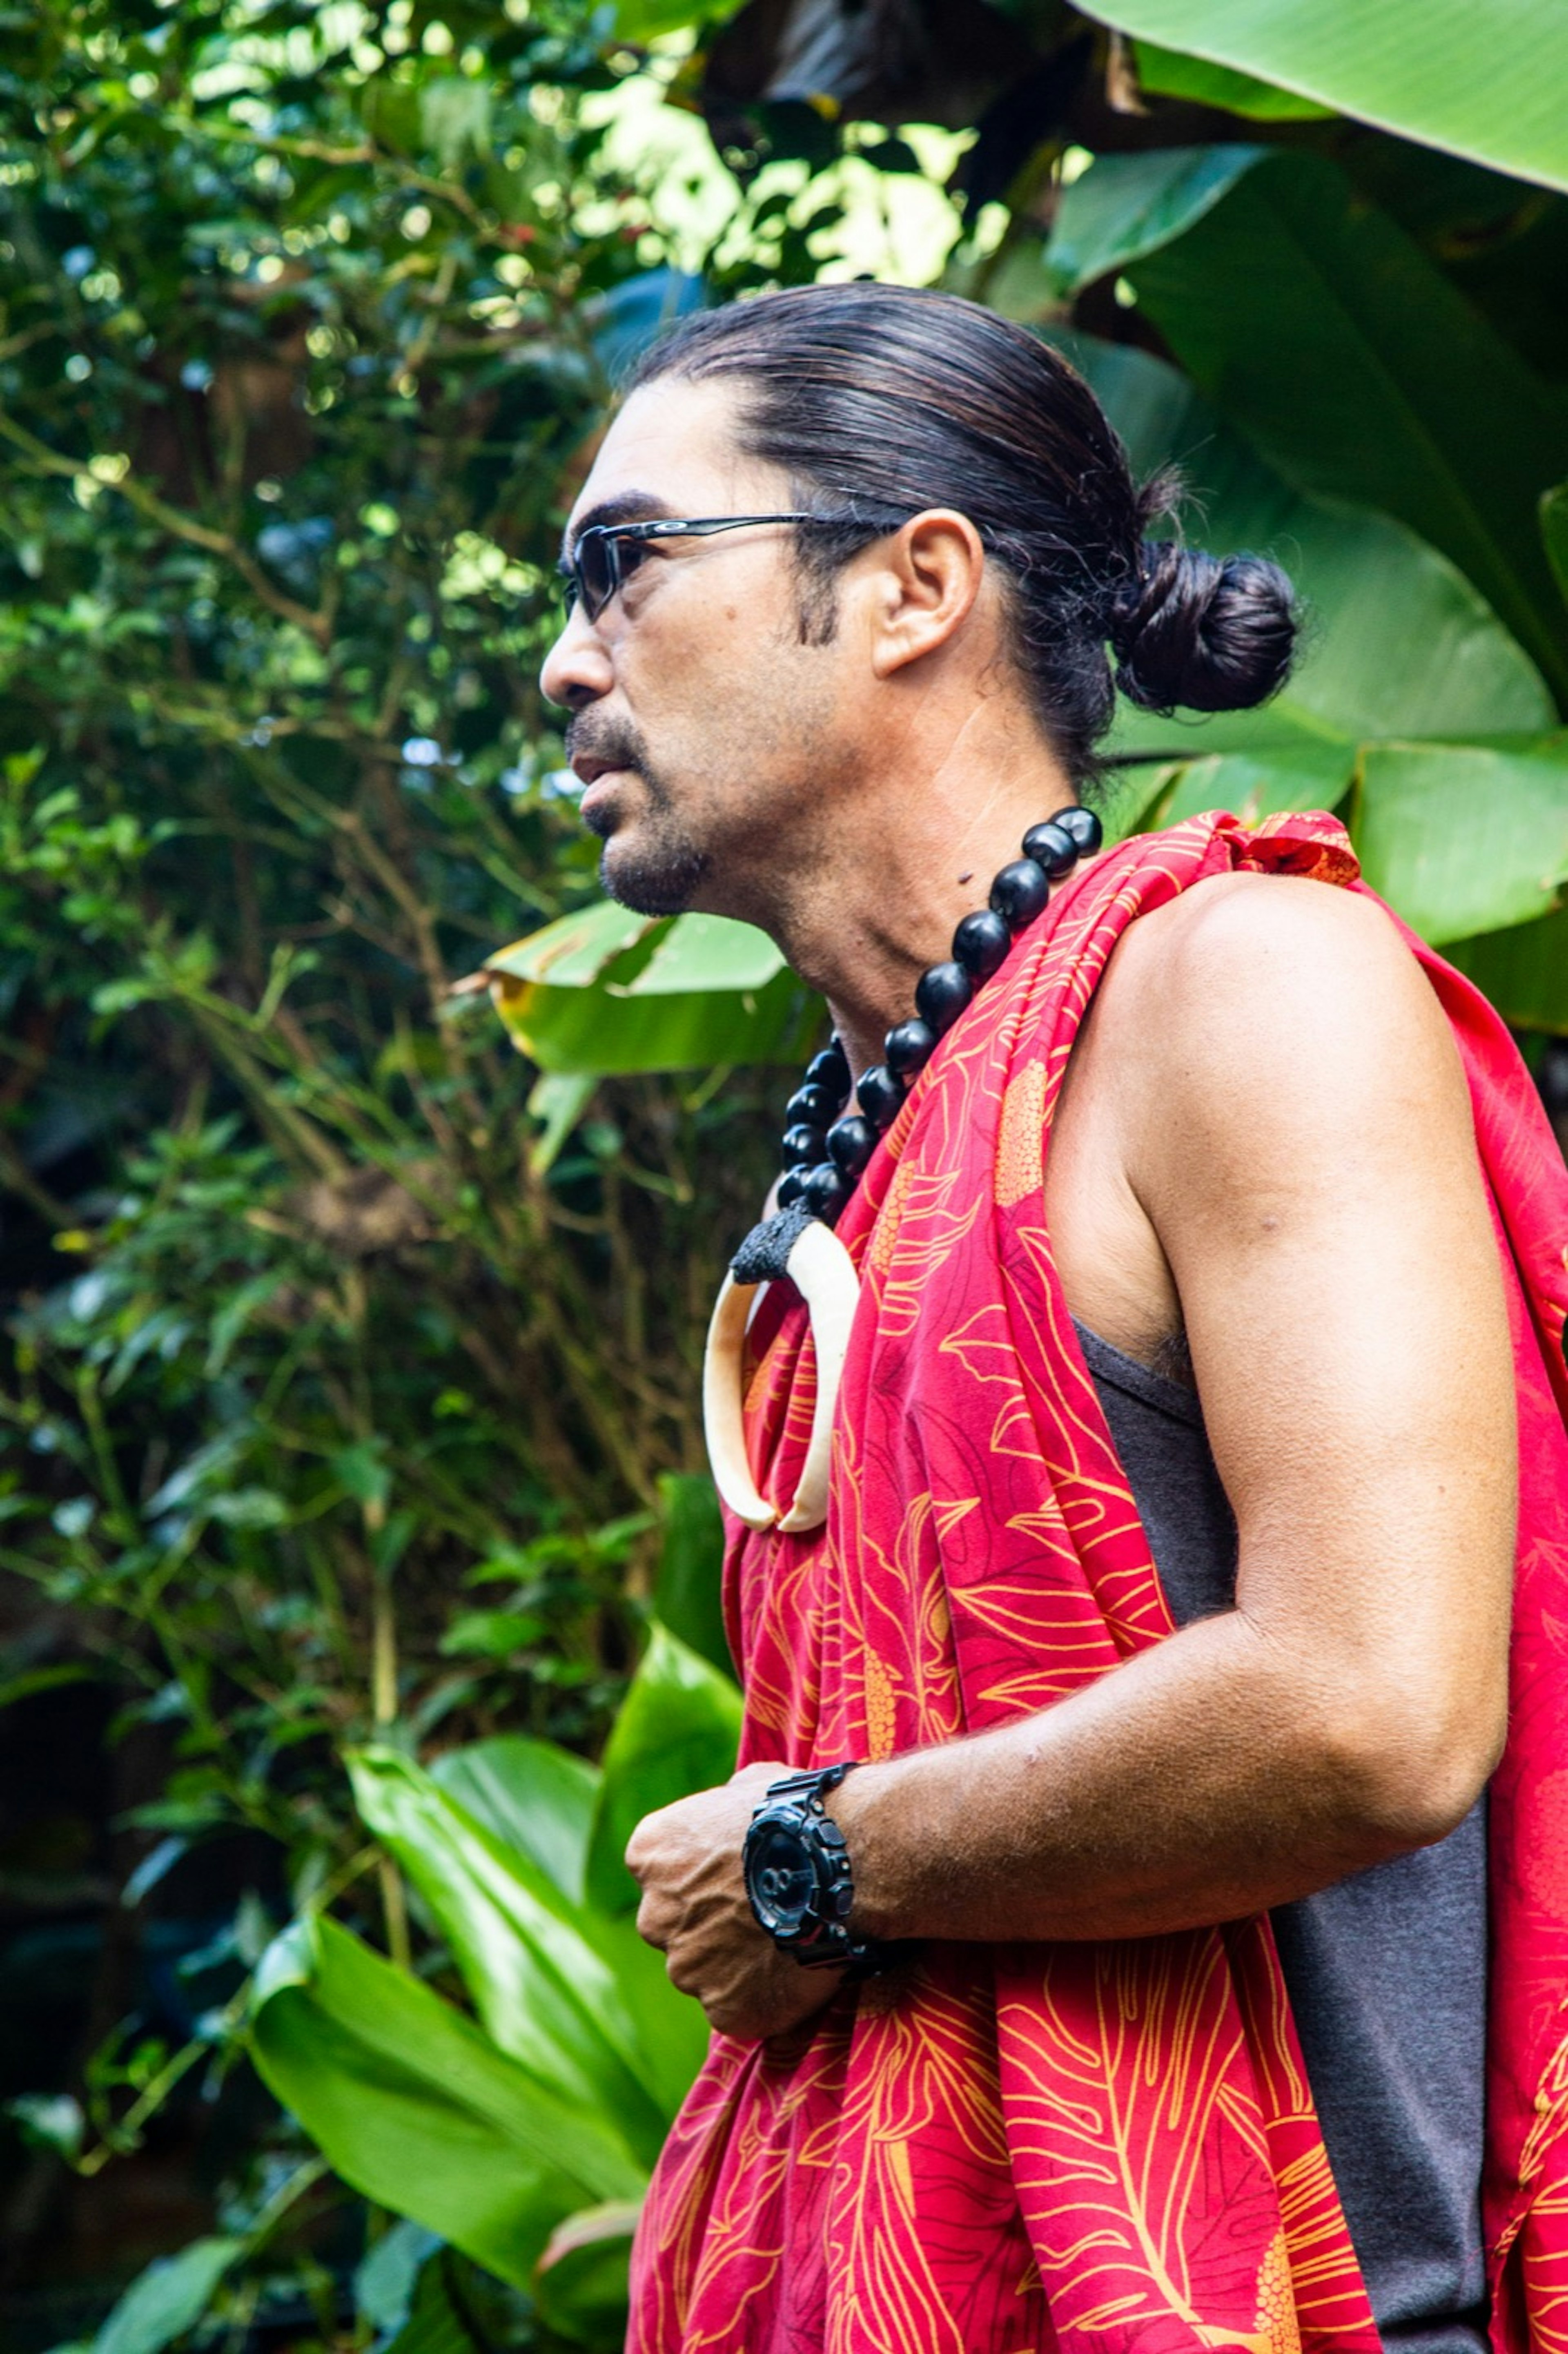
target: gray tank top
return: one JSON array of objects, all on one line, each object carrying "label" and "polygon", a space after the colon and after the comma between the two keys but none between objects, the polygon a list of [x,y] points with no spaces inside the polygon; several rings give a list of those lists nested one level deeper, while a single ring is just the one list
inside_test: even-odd
[{"label": "gray tank top", "polygon": [[[1484,1799],[1449,1837],[1273,1912],[1275,1935],[1331,2167],[1383,2343],[1404,2354],[1485,2354],[1485,2263],[1478,2200],[1483,2146],[1487,1937],[1486,1825]],[[1078,1333],[1173,1617],[1179,1625],[1233,1606],[1236,1567],[1235,1525],[1208,1445],[1196,1394],[1136,1363],[1079,1324]]]}]

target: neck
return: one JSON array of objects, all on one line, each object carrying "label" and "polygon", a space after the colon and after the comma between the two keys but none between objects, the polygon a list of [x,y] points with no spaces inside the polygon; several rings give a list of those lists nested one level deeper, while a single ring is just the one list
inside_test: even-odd
[{"label": "neck", "polygon": [[1012,735],[989,727],[985,745],[968,741],[967,728],[923,783],[913,787],[907,772],[878,790],[856,793],[839,804],[810,858],[799,862],[790,886],[770,907],[768,926],[794,970],[825,997],[855,1074],[882,1060],[885,1034],[912,1014],[915,985],[927,967],[948,955],[954,928],[964,916],[986,905],[993,875],[1019,854],[1023,832],[1076,796],[1032,726]]}]

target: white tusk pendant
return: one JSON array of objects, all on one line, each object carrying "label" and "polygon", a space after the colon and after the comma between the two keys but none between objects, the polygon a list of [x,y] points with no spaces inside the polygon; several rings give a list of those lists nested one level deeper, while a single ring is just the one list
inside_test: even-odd
[{"label": "white tusk pendant", "polygon": [[742,1360],[747,1318],[758,1284],[741,1283],[727,1274],[713,1311],[705,1355],[703,1394],[705,1438],[715,1481],[724,1503],[748,1527],[762,1532],[777,1522],[781,1532],[797,1533],[821,1526],[827,1513],[832,1420],[859,1292],[858,1278],[847,1249],[828,1226],[814,1218],[800,1232],[788,1254],[785,1269],[806,1302],[817,1362],[817,1389],[806,1458],[795,1496],[781,1517],[762,1496],[752,1478],[747,1456],[742,1409]]}]

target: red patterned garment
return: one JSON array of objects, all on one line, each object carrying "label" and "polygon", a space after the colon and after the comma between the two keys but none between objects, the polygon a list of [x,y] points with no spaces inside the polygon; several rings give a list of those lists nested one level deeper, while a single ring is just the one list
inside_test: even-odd
[{"label": "red patterned garment", "polygon": [[[717,2036],[655,2174],[634,2260],[630,2354],[1160,2354],[1226,2347],[1269,2354],[1376,2354],[1378,2338],[1322,2143],[1266,1916],[1221,1928],[1109,1943],[927,1946],[902,1974],[844,1995],[791,2038],[758,2047]],[[805,1536],[730,1529],[726,1603],[747,1697],[742,1760],[879,1759],[1039,1710],[1171,1631],[1160,1585],[1054,1267],[1043,1193],[1044,1147],[1070,1046],[1113,947],[1129,922],[1210,876],[1246,869],[1362,889],[1345,833],[1324,815],[1280,817],[1253,831],[1214,814],[1129,843],[1078,872],[927,1066],[839,1225],[863,1285],[837,1415],[828,1522]],[[1469,985],[1407,934],[1449,1018],[1468,1076],[1509,1292],[1517,1366],[1522,1485],[1509,1744],[1489,1801],[1492,1948],[1485,2205],[1498,2354],[1568,2347],[1568,1175],[1506,1028]],[[799,1297],[781,1285],[762,1304],[746,1416],[752,1465],[766,1495],[792,1495],[811,1423],[813,1357]]]}]

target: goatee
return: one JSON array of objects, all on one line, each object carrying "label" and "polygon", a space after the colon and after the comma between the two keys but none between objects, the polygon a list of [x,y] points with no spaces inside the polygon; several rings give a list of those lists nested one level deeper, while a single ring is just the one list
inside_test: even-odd
[{"label": "goatee", "polygon": [[677,915],[687,910],[707,868],[708,859],[678,821],[669,790],[650,759],[641,734],[626,723],[609,719],[596,725],[593,711],[578,715],[567,728],[567,758],[584,756],[641,778],[648,805],[635,823],[636,842],[628,839],[629,827],[611,806],[583,812],[583,824],[606,840],[599,868],[601,885],[617,901],[638,913],[657,917]]}]

